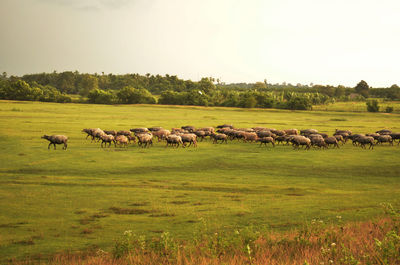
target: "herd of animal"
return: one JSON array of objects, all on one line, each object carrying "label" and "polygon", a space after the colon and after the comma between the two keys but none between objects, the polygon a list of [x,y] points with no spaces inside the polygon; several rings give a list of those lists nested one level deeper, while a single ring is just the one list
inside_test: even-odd
[{"label": "herd of animal", "polygon": [[[153,145],[153,139],[157,139],[158,142],[165,141],[167,147],[188,147],[190,146],[197,147],[197,142],[202,141],[208,137],[214,144],[221,143],[228,143],[228,141],[259,142],[260,146],[270,144],[274,147],[278,144],[292,145],[295,150],[301,147],[308,149],[312,147],[319,148],[327,148],[331,146],[337,148],[351,139],[353,145],[365,148],[369,145],[369,149],[373,149],[374,145],[387,143],[391,145],[396,141],[400,144],[400,132],[393,132],[387,129],[380,130],[374,133],[364,134],[354,134],[349,130],[340,130],[336,129],[332,137],[325,133],[321,133],[314,129],[299,130],[295,129],[277,130],[273,128],[258,127],[250,128],[236,128],[232,125],[225,124],[214,127],[195,128],[194,126],[185,126],[168,130],[161,127],[141,128],[136,128],[128,130],[103,130],[99,128],[86,128],[81,131],[86,134],[86,139],[90,138],[92,142],[101,142],[101,147],[110,147],[112,143],[116,147],[126,147],[131,143],[137,143],[141,147],[148,147]],[[52,144],[56,150],[56,144],[64,144],[63,149],[66,150],[67,146],[68,137],[64,135],[45,135],[41,137],[49,141],[48,150]]]}]

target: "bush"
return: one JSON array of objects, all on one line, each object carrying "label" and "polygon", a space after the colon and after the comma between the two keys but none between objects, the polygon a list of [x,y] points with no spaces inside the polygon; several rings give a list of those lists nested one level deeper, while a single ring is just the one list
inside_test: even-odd
[{"label": "bush", "polygon": [[379,108],[378,100],[370,100],[366,102],[368,112],[378,112],[380,107]]},{"label": "bush", "polygon": [[298,96],[296,97],[292,97],[287,103],[287,105],[288,109],[295,110],[311,110],[312,106],[312,105],[311,101],[307,98],[303,97],[298,97]]},{"label": "bush", "polygon": [[111,104],[115,102],[115,98],[114,94],[110,91],[107,91],[99,89],[95,89],[91,91],[90,91],[88,95],[88,101],[89,103],[102,104]]},{"label": "bush", "polygon": [[394,109],[392,106],[387,106],[385,112],[388,113],[392,113]]}]

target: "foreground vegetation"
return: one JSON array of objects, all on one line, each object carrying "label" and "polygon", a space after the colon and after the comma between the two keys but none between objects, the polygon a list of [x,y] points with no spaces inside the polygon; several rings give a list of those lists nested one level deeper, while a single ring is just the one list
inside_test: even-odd
[{"label": "foreground vegetation", "polygon": [[[383,217],[372,221],[343,224],[339,215],[334,224],[326,224],[321,220],[313,220],[301,229],[278,233],[269,231],[260,232],[254,230],[250,227],[227,232],[200,230],[196,238],[189,241],[176,240],[168,233],[163,233],[160,237],[149,240],[143,235],[133,234],[130,230],[125,232],[116,242],[112,252],[107,252],[101,249],[94,249],[79,253],[56,255],[48,260],[48,264],[100,264],[104,265],[113,264],[141,264],[145,265],[160,264],[265,264],[346,264],[352,265],[361,264],[400,264],[400,211],[394,210],[390,204],[381,204],[387,214]],[[33,260],[14,263],[20,265],[29,263]]]},{"label": "foreground vegetation", "polygon": [[[322,85],[313,85],[269,84],[266,79],[262,82],[234,84],[226,84],[211,77],[203,78],[196,82],[180,79],[176,76],[172,76],[129,74],[124,75],[86,74],[68,71],[60,73],[55,72],[25,75],[21,77],[13,76],[8,77],[6,73],[0,76],[0,99],[40,101],[49,102],[74,102],[98,104],[153,104],[176,105],[217,106],[248,108],[272,108],[298,110],[311,110],[313,105],[324,105],[335,102],[364,101],[368,98],[372,97],[384,100],[400,100],[400,88],[396,84],[385,88],[372,88],[363,80],[353,87]],[[376,107],[368,111],[377,112],[380,108]],[[390,106],[389,109],[381,109],[381,111],[393,112]]]},{"label": "foreground vegetation", "polygon": [[[346,144],[339,149],[317,150],[294,150],[287,145],[274,148],[260,148],[257,144],[237,142],[215,145],[208,141],[200,142],[198,148],[165,148],[165,144],[155,142],[153,147],[143,149],[133,145],[126,148],[101,148],[99,143],[90,143],[81,132],[82,128],[95,127],[118,130],[139,127],[161,126],[167,128],[189,125],[200,127],[231,123],[238,127],[268,126],[278,128],[313,128],[332,134],[336,128],[350,129],[355,133],[373,132],[384,127],[400,132],[400,118],[398,114],[276,110],[140,105],[123,105],[119,106],[0,101],[0,144],[3,150],[0,154],[0,256],[3,261],[13,258],[37,257],[59,252],[93,248],[111,253],[117,240],[125,230],[149,238],[159,238],[167,233],[175,240],[192,240],[199,226],[207,225],[206,231],[243,231],[251,226],[253,231],[288,232],[295,228],[299,229],[315,218],[329,224],[341,216],[341,222],[366,221],[380,215],[380,203],[387,202],[398,208],[400,191],[398,160],[400,156],[400,146],[377,145],[373,150],[366,150]],[[44,134],[66,134],[69,138],[68,150],[47,150],[48,142],[39,138]]]}]

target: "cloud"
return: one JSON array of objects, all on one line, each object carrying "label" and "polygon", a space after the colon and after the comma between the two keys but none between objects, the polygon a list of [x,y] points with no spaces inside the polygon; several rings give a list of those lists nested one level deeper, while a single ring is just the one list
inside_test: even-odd
[{"label": "cloud", "polygon": [[129,5],[133,3],[136,0],[37,0],[40,2],[56,5],[82,11],[92,11],[107,10],[114,9],[112,10],[120,9]]}]

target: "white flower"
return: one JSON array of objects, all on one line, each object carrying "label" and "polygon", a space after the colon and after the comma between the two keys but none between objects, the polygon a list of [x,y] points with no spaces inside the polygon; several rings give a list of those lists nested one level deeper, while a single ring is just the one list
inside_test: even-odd
[{"label": "white flower", "polygon": [[331,243],[331,246],[334,247],[336,246],[336,243]]}]

